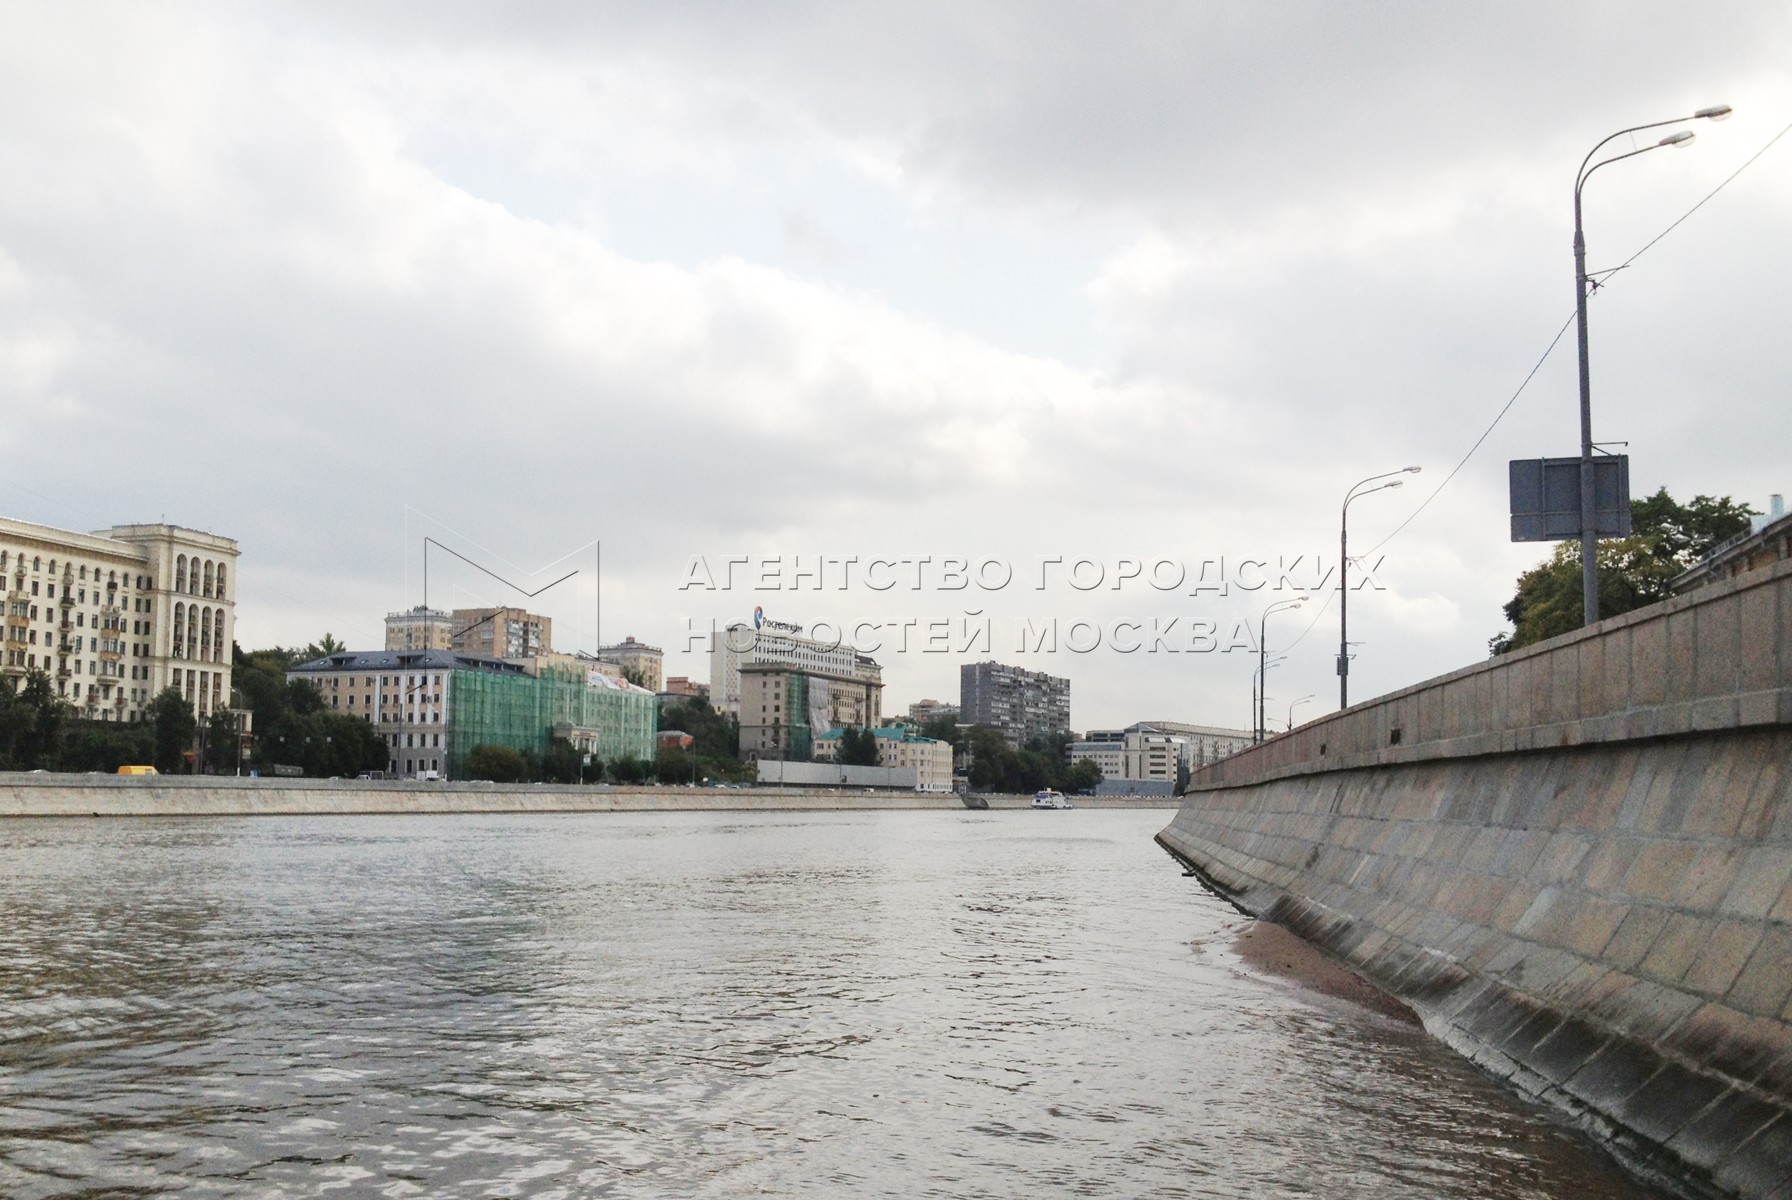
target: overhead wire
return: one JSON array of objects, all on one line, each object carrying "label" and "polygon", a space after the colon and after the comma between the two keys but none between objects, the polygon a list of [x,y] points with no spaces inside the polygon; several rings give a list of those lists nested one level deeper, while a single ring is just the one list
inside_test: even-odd
[{"label": "overhead wire", "polygon": [[[1383,547],[1417,518],[1454,478],[1480,448],[1523,393],[1556,348],[1575,318],[1575,313],[1571,312],[1540,357],[1512,395],[1460,460],[1423,502],[1380,541],[1359,557],[1366,558]],[[1695,204],[1616,267],[1593,273],[1603,280],[1625,269],[1676,229],[1757,161],[1792,129],[1790,122]],[[1336,589],[1327,589],[1325,600],[1307,627],[1289,645],[1289,649],[1298,644],[1317,624],[1328,608]]]}]

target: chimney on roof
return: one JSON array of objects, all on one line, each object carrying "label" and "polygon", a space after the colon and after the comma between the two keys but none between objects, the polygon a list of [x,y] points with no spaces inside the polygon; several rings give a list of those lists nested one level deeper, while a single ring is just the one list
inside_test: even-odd
[{"label": "chimney on roof", "polygon": [[1769,511],[1768,516],[1770,521],[1778,520],[1785,514],[1783,494],[1776,493],[1769,496]]}]

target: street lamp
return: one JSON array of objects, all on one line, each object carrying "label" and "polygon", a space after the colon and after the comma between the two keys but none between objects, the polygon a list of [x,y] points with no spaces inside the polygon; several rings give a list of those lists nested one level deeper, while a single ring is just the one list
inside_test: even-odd
[{"label": "street lamp", "polygon": [[1278,611],[1298,609],[1306,598],[1276,601],[1267,607],[1260,618],[1259,649],[1259,676],[1263,681],[1263,686],[1259,688],[1258,703],[1257,742],[1262,742],[1266,736],[1266,730],[1263,693],[1266,692],[1266,665],[1267,659],[1265,641],[1267,616]]},{"label": "street lamp", "polygon": [[1294,710],[1299,704],[1307,702],[1315,698],[1312,694],[1300,698],[1294,701],[1289,705],[1287,721],[1287,727],[1290,732],[1293,727],[1292,719]]},{"label": "street lamp", "polygon": [[1719,105],[1702,109],[1688,116],[1626,128],[1606,137],[1591,150],[1579,168],[1574,189],[1574,251],[1576,282],[1581,450],[1580,481],[1581,550],[1583,561],[1583,614],[1585,626],[1598,621],[1598,607],[1593,450],[1590,402],[1587,301],[1593,286],[1587,275],[1582,220],[1582,190],[1593,172],[1603,166],[1666,146],[1685,146],[1696,136],[1690,131],[1680,131],[1663,137],[1656,143],[1593,163],[1594,156],[1611,141],[1625,135],[1696,119],[1721,120],[1732,114],[1731,106]]},{"label": "street lamp", "polygon": [[[1420,473],[1420,466],[1411,466],[1395,471],[1381,474],[1362,480],[1349,490],[1341,507],[1340,528],[1340,645],[1337,663],[1337,672],[1340,682],[1340,711],[1348,706],[1348,672],[1349,656],[1347,638],[1347,573],[1349,560],[1347,548],[1347,513],[1349,504],[1355,499],[1382,490],[1401,487],[1404,481],[1392,477],[1409,473]],[[1363,491],[1364,485],[1383,480],[1390,480]]]}]

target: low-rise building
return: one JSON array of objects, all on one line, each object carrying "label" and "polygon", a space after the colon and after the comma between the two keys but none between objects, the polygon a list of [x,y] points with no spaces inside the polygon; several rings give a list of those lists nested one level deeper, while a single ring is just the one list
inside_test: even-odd
[{"label": "low-rise building", "polygon": [[1121,730],[1090,730],[1083,739],[1069,743],[1065,748],[1066,760],[1072,764],[1082,760],[1093,761],[1105,779],[1121,778],[1125,769],[1125,732]]},{"label": "low-rise building", "polygon": [[954,703],[929,699],[913,702],[906,712],[911,723],[918,727],[937,717],[948,717],[956,721],[960,711],[959,705]]},{"label": "low-rise building", "polygon": [[521,663],[442,650],[343,652],[293,667],[286,677],[313,683],[329,709],[366,719],[388,744],[391,773],[407,778],[434,772],[442,778],[459,778],[470,749],[481,744],[504,745],[523,753],[544,754],[554,737],[565,738],[581,752],[610,760],[629,756],[645,760],[654,757],[658,710],[651,693],[601,673],[552,668],[531,675]]},{"label": "low-rise building", "polygon": [[0,653],[0,678],[15,690],[28,672],[43,671],[79,716],[90,720],[135,721],[159,692],[173,686],[202,718],[230,706],[237,542],[227,537],[167,524],[120,525],[88,535],[0,517],[0,591],[4,591],[4,649]]},{"label": "low-rise building", "polygon": [[675,699],[695,698],[705,693],[703,687],[687,677],[676,676],[667,678],[659,692],[662,702]]},{"label": "low-rise building", "polygon": [[[934,792],[951,792],[953,784],[953,750],[950,742],[913,735],[904,725],[873,728],[878,757],[877,766],[915,772],[915,790]],[[819,763],[837,763],[845,729],[833,729],[816,737],[814,743],[814,760]]]},{"label": "low-rise building", "polygon": [[1177,785],[1195,770],[1251,746],[1250,731],[1167,722],[1139,722],[1120,730],[1090,730],[1084,739],[1066,746],[1066,759],[1072,763],[1085,759],[1094,761],[1105,780],[1168,781]]}]

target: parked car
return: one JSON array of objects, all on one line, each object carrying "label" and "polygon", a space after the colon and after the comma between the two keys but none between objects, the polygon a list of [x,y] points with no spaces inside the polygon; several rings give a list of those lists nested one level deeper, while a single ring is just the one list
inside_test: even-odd
[{"label": "parked car", "polygon": [[122,765],[117,769],[116,774],[122,776],[152,776],[160,774],[154,765]]}]

